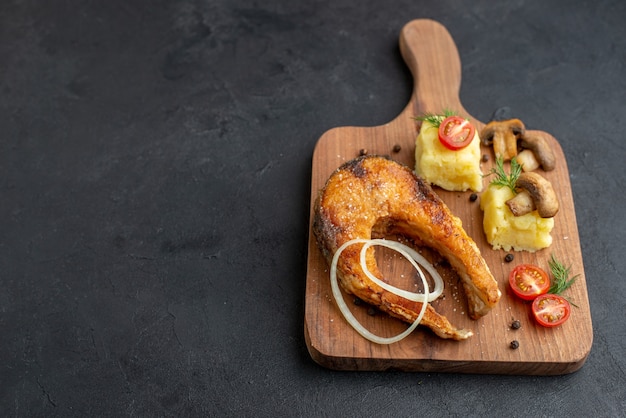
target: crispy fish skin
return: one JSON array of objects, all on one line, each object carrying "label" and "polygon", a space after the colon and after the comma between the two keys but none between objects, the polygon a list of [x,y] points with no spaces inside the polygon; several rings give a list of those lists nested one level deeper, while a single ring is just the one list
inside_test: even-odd
[{"label": "crispy fish skin", "polygon": [[[318,245],[329,264],[335,252],[343,243],[356,238],[371,239],[373,231],[380,234],[399,233],[436,250],[449,261],[461,278],[468,301],[469,314],[472,319],[477,319],[488,313],[497,303],[501,295],[496,282],[474,241],[465,233],[459,218],[453,215],[445,204],[431,188],[409,168],[385,157],[377,156],[363,156],[347,162],[337,169],[330,177],[315,202],[313,228]],[[386,291],[366,277],[360,265],[359,256],[362,244],[355,244],[345,249],[338,259],[337,272],[340,284],[345,290],[397,318],[411,323],[415,320],[421,308],[421,303],[411,301]],[[429,304],[421,323],[429,328],[440,337],[462,340],[472,335],[471,331],[457,329],[443,316],[437,313]],[[374,275],[382,278],[374,257],[374,249],[370,248],[366,256],[367,266]]]}]

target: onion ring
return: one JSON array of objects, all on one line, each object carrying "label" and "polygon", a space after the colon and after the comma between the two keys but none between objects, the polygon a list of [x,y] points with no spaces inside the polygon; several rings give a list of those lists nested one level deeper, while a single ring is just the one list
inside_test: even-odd
[{"label": "onion ring", "polygon": [[[354,316],[345,302],[339,288],[337,276],[337,265],[339,256],[348,246],[359,243],[367,244],[373,240],[361,239],[356,238],[345,243],[335,252],[330,268],[330,273],[331,289],[336,302],[342,314],[349,324],[363,337],[372,342],[379,344],[391,344],[399,341],[405,338],[415,330],[421,321],[427,308],[427,303],[423,303],[419,313],[415,321],[403,332],[393,337],[381,337],[372,333],[363,326]],[[424,289],[423,297],[427,300],[429,293],[429,287],[426,279],[418,266]],[[403,250],[395,249],[410,260],[413,258],[409,255]]]},{"label": "onion ring", "polygon": [[[416,251],[409,247],[396,241],[390,241],[382,239],[372,239],[367,241],[361,250],[360,257],[360,263],[363,270],[367,277],[384,289],[397,295],[416,302],[431,302],[435,300],[442,294],[444,286],[443,280],[435,268],[422,256]],[[372,274],[367,267],[365,262],[366,250],[373,245],[383,246],[394,250],[404,256],[413,266],[417,270],[420,277],[424,281],[423,273],[418,263],[422,265],[432,277],[435,284],[435,289],[426,296],[425,294],[411,292],[398,288],[383,281]]]}]

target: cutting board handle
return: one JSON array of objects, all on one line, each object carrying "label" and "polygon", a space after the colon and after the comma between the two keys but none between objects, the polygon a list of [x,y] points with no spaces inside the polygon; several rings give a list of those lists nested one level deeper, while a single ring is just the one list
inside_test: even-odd
[{"label": "cutting board handle", "polygon": [[402,56],[413,75],[414,83],[412,102],[414,110],[418,110],[422,113],[440,113],[446,109],[452,110],[463,116],[476,120],[465,110],[460,101],[459,95],[461,83],[461,62],[457,48],[450,34],[442,24],[429,19],[417,19],[406,24],[401,31],[399,43]]}]

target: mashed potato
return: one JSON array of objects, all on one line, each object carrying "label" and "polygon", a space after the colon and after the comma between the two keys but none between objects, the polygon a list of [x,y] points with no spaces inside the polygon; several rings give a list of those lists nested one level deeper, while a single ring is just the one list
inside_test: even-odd
[{"label": "mashed potato", "polygon": [[443,146],[439,140],[437,127],[424,119],[416,143],[415,157],[416,161],[415,170],[425,181],[449,191],[481,191],[483,187],[480,163],[481,154],[479,137],[477,132],[469,145],[462,149],[454,151]]},{"label": "mashed potato", "polygon": [[512,249],[518,251],[524,250],[533,252],[551,245],[552,241],[551,232],[554,226],[554,218],[541,218],[536,210],[516,218],[505,203],[515,195],[508,187],[491,184],[481,196],[480,206],[484,213],[483,226],[486,237],[494,250],[503,249],[507,251]]}]

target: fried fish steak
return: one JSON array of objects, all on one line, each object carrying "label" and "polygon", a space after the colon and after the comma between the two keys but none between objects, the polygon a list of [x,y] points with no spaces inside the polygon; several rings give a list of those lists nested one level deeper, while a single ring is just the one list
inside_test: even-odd
[{"label": "fried fish steak", "polygon": [[[497,303],[501,295],[497,284],[477,246],[464,230],[460,219],[454,215],[434,191],[409,168],[388,158],[379,156],[363,156],[345,163],[331,175],[315,202],[313,228],[318,245],[326,260],[330,263],[336,250],[344,243],[356,238],[371,239],[373,232],[378,235],[399,234],[435,250],[448,260],[461,279],[468,302],[469,315],[474,320],[486,315]],[[359,254],[363,244],[356,244],[346,248],[339,257],[337,267],[338,279],[344,290],[375,306],[393,316],[407,322],[413,322],[417,317],[422,305],[386,291],[368,278],[360,267]],[[429,304],[421,323],[431,329],[438,337],[459,340],[467,339],[472,334],[470,330],[457,329]],[[367,267],[374,275],[384,280],[376,264],[373,248],[368,248],[366,256]]]}]

